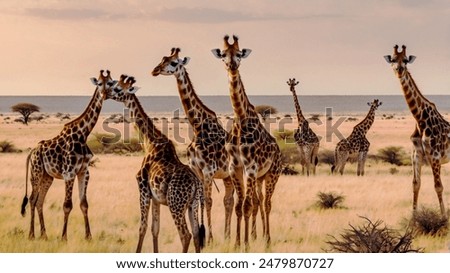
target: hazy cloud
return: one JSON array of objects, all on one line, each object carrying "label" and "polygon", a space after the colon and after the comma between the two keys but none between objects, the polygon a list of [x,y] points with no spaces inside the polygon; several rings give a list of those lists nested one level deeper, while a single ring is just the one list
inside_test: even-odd
[{"label": "hazy cloud", "polygon": [[45,19],[56,20],[74,20],[97,19],[103,19],[111,17],[111,15],[104,11],[99,9],[70,9],[66,8],[64,9],[42,8],[29,8],[25,10],[25,15],[27,15]]},{"label": "hazy cloud", "polygon": [[288,20],[305,19],[341,17],[339,14],[320,14],[298,15],[289,15],[272,13],[264,14],[257,14],[245,13],[238,11],[231,11],[209,8],[187,8],[179,7],[177,8],[163,9],[158,12],[151,15],[151,18],[165,21],[189,23],[218,23],[250,21],[284,20]]}]

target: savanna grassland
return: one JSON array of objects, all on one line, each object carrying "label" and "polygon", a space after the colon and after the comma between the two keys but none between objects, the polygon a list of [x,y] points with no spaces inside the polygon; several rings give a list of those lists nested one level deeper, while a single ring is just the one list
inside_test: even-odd
[{"label": "savanna grassland", "polygon": [[[0,252],[134,252],[136,247],[140,220],[138,191],[135,176],[143,157],[142,153],[122,154],[96,154],[95,166],[90,168],[91,176],[88,189],[89,213],[93,238],[89,243],[84,240],[84,224],[78,201],[77,185],[73,197],[74,207],[69,219],[68,242],[60,242],[63,220],[62,206],[64,195],[64,184],[62,180],[55,180],[46,198],[44,208],[48,240],[28,240],[30,215],[28,205],[25,219],[20,215],[20,207],[25,191],[25,163],[28,149],[35,146],[38,141],[55,136],[65,123],[53,117],[39,122],[32,122],[27,126],[5,120],[6,116],[0,116],[0,141],[8,140],[23,152],[16,153],[0,153]],[[314,252],[325,252],[328,247],[326,242],[332,236],[338,237],[350,224],[355,226],[363,222],[362,216],[375,221],[381,219],[386,226],[402,231],[411,215],[412,203],[411,166],[397,166],[372,158],[367,161],[365,177],[357,177],[355,164],[347,163],[345,175],[330,175],[330,165],[323,163],[319,164],[316,177],[281,175],[272,200],[271,228],[272,244],[267,250],[261,236],[250,244],[249,252],[279,252],[283,253]],[[377,113],[376,120],[367,137],[371,144],[369,154],[376,155],[378,150],[388,146],[400,146],[409,154],[410,146],[409,136],[413,130],[414,123],[409,114],[389,114]],[[223,182],[216,180],[219,191],[213,190],[213,225],[214,243],[205,247],[204,252],[231,252],[242,251],[234,249],[235,217],[233,213],[231,240],[224,240]],[[179,252],[181,248],[178,234],[166,207],[161,207],[160,252]],[[426,252],[448,252],[450,248],[450,236],[435,237],[422,235],[414,238],[414,247],[421,248]],[[424,167],[418,205],[437,208],[438,204],[429,167]],[[320,149],[333,151],[338,139],[327,129],[325,117],[320,117],[320,122],[310,124],[313,130],[323,137]],[[316,207],[318,192],[333,192],[345,197],[341,208],[326,210]],[[448,209],[450,197],[450,164],[443,166],[444,199]],[[355,114],[356,120],[342,122],[338,131],[347,136],[357,122],[364,117],[360,114]],[[178,129],[168,129],[169,136],[174,139],[175,134],[188,135],[188,125],[181,119]],[[153,252],[150,227],[147,232],[143,252]],[[95,128],[93,133],[104,132],[103,117]],[[182,160],[186,143],[177,143],[177,148]],[[129,129],[122,123],[109,125],[123,132]],[[295,119],[285,127],[290,130],[296,127]],[[39,226],[36,220],[36,232],[39,237]],[[295,169],[300,170],[300,166],[294,165]],[[271,127],[277,129],[277,123]],[[131,126],[130,135],[134,134]],[[227,119],[222,115],[225,124]],[[189,251],[193,251],[193,243]],[[161,119],[156,124],[162,124]]]}]

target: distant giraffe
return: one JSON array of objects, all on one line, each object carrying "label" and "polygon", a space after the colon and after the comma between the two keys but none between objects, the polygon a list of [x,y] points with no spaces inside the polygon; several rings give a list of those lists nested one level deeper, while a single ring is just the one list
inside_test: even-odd
[{"label": "distant giraffe", "polygon": [[63,205],[64,215],[64,224],[62,234],[62,240],[67,240],[67,228],[69,215],[72,209],[72,192],[75,179],[78,178],[78,184],[80,199],[80,207],[83,213],[85,225],[85,239],[91,239],[91,235],[88,216],[87,188],[89,177],[88,165],[93,155],[86,143],[88,136],[96,124],[101,111],[103,102],[107,97],[116,83],[110,76],[110,72],[101,70],[98,79],[91,78],[92,82],[96,87],[93,97],[84,112],[76,119],[64,125],[62,130],[55,138],[40,141],[36,147],[32,149],[27,158],[26,184],[25,196],[22,205],[22,215],[25,216],[25,209],[28,202],[27,194],[28,172],[28,168],[31,162],[31,178],[32,192],[30,196],[31,216],[31,220],[29,238],[33,240],[35,236],[34,227],[35,208],[37,209],[40,222],[41,234],[41,239],[47,239],[43,213],[43,205],[45,197],[54,179],[64,179],[65,183],[65,200]]},{"label": "distant giraffe", "polygon": [[230,232],[231,218],[234,202],[233,194],[234,188],[228,170],[228,155],[225,149],[225,143],[229,134],[221,125],[215,113],[206,106],[199,98],[194,89],[193,85],[185,68],[189,61],[189,57],[179,58],[180,48],[172,48],[170,56],[163,57],[161,63],[152,70],[152,76],[165,75],[174,75],[176,79],[180,98],[187,117],[194,133],[192,141],[187,149],[188,156],[190,165],[204,181],[207,217],[209,232],[208,240],[210,243],[213,239],[211,218],[212,196],[212,185],[214,178],[223,179],[225,190],[225,194],[223,199],[225,210],[225,238],[230,238]]},{"label": "distant giraffe", "polygon": [[426,163],[430,164],[434,179],[435,190],[437,194],[440,206],[441,213],[443,217],[447,217],[442,195],[443,191],[443,186],[440,175],[441,165],[447,163],[449,160],[450,147],[449,143],[450,131],[450,123],[440,114],[435,105],[422,94],[413,79],[407,68],[407,64],[413,62],[416,57],[411,55],[406,56],[406,46],[402,45],[402,51],[398,51],[398,45],[395,45],[393,55],[384,56],[387,62],[391,64],[395,74],[399,79],[406,102],[416,122],[416,126],[411,138],[414,148],[412,159],[413,159],[413,211],[417,211],[418,196],[421,184],[421,173],[422,165]]},{"label": "distant giraffe", "polygon": [[[113,100],[123,103],[130,111],[131,117],[144,143],[145,156],[136,177],[140,194],[140,201],[141,223],[139,231],[139,239],[136,252],[141,252],[148,224],[148,216],[151,200],[152,202],[152,225],[153,245],[154,253],[159,252],[158,245],[158,239],[160,224],[160,205],[168,206],[171,214],[179,233],[183,252],[187,252],[192,236],[189,232],[185,218],[187,210],[194,239],[195,252],[200,252],[202,247],[205,234],[203,223],[203,215],[204,203],[203,184],[189,166],[183,164],[178,158],[174,144],[154,125],[151,119],[145,112],[135,94],[139,87],[132,86],[135,82],[134,78],[123,75],[114,90]],[[201,225],[199,225],[198,214],[199,202],[201,207]]]},{"label": "distant giraffe", "polygon": [[312,168],[312,174],[316,174],[316,166],[318,162],[318,153],[320,140],[317,136],[309,126],[309,123],[305,117],[303,116],[296,92],[295,87],[299,82],[294,79],[288,79],[287,83],[290,87],[290,91],[293,93],[294,103],[296,110],[298,121],[298,129],[295,130],[294,137],[296,143],[297,143],[300,156],[300,162],[302,166],[302,174],[304,174],[305,165],[308,177]]},{"label": "distant giraffe", "polygon": [[[268,132],[260,121],[254,106],[250,102],[245,92],[239,71],[240,60],[250,55],[251,49],[239,49],[238,37],[233,36],[234,42],[230,45],[228,34],[224,39],[224,50],[213,49],[212,53],[218,58],[224,61],[228,73],[230,97],[234,112],[234,119],[231,131],[231,135],[227,142],[226,147],[230,157],[230,173],[238,198],[235,208],[237,219],[236,247],[240,245],[240,230],[242,217],[244,214],[244,242],[246,247],[248,246],[249,224],[249,218],[253,214],[252,229],[252,236],[256,238],[256,215],[260,204],[263,223],[263,234],[268,244],[271,244],[269,218],[271,210],[271,199],[281,172],[281,153],[274,137]],[[265,180],[265,197],[262,193],[262,184]],[[244,173],[246,177],[246,183],[244,184]],[[264,200],[264,208],[262,205]]]},{"label": "distant giraffe", "polygon": [[343,174],[345,165],[349,157],[349,155],[357,153],[358,155],[357,162],[358,160],[357,173],[358,176],[364,176],[364,171],[365,163],[370,144],[366,137],[367,132],[371,127],[374,121],[375,117],[375,110],[383,103],[376,99],[372,103],[368,103],[370,109],[366,116],[362,121],[355,125],[351,134],[346,138],[339,141],[335,149],[335,160],[334,164],[331,169],[332,173],[335,171],[339,171],[341,175]]}]

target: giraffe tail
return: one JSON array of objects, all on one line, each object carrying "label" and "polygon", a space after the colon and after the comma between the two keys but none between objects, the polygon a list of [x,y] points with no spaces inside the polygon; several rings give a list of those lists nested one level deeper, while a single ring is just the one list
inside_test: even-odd
[{"label": "giraffe tail", "polygon": [[199,187],[198,188],[200,193],[199,195],[201,212],[200,210],[200,220],[201,222],[199,226],[199,243],[200,249],[204,248],[205,244],[206,234],[206,230],[204,224],[204,214],[205,204],[204,191],[203,184],[201,183],[199,183]]},{"label": "giraffe tail", "polygon": [[28,172],[31,155],[32,152],[30,152],[27,157],[26,162],[26,172],[25,189],[25,195],[23,199],[23,201],[21,207],[21,214],[24,218],[25,217],[27,202],[28,204],[28,199],[27,195],[28,189]]}]

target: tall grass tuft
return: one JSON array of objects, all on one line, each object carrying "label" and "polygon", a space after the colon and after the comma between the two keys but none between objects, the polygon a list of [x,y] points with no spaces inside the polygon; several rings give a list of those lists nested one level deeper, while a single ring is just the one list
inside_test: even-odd
[{"label": "tall grass tuft", "polygon": [[17,149],[13,143],[9,141],[5,140],[1,141],[0,142],[0,153],[14,153],[21,152],[21,150]]},{"label": "tall grass tuft", "polygon": [[319,208],[324,209],[331,209],[342,208],[343,206],[341,205],[345,199],[345,197],[332,192],[328,193],[323,192],[319,192],[317,195],[319,199],[316,203]]},{"label": "tall grass tuft", "polygon": [[436,236],[446,236],[448,233],[448,220],[446,217],[442,217],[441,213],[436,209],[432,209],[424,207],[420,207],[422,208],[415,212],[412,218],[413,225],[416,230],[418,234]]}]

